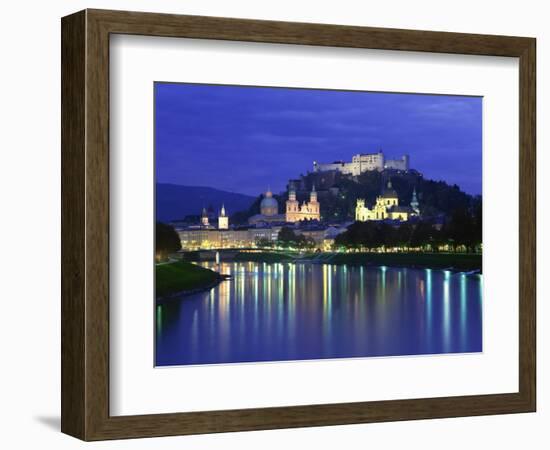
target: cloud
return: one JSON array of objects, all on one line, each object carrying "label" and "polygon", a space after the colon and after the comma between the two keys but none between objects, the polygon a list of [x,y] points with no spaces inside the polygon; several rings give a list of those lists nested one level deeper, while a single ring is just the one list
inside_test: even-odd
[{"label": "cloud", "polygon": [[468,97],[289,89],[171,84],[156,91],[156,137],[157,173],[167,181],[183,184],[202,183],[221,188],[228,184],[244,190],[265,182],[283,187],[287,180],[311,169],[312,161],[346,160],[356,153],[367,153],[381,149],[391,158],[410,153],[412,166],[439,179],[468,179],[466,190],[478,189],[471,178],[460,174],[480,174],[481,160],[481,98]]}]

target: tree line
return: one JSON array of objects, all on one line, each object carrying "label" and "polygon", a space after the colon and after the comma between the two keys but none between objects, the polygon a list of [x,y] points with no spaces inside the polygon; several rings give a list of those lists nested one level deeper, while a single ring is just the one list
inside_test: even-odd
[{"label": "tree line", "polygon": [[[356,200],[360,198],[365,199],[367,205],[371,206],[384,189],[389,179],[398,195],[400,205],[409,205],[412,198],[413,190],[416,189],[422,216],[427,217],[434,217],[441,215],[448,217],[456,210],[472,208],[476,202],[481,202],[481,197],[470,195],[462,191],[456,184],[450,185],[443,181],[424,179],[422,175],[414,171],[406,173],[396,173],[392,171],[369,171],[353,177],[343,175],[336,178],[331,192],[319,188],[319,183],[316,184],[321,208],[321,219],[327,221],[339,221],[352,220],[355,216]],[[250,216],[260,213],[260,203],[263,197],[259,195],[247,210],[238,212],[232,215],[230,223],[245,224]],[[308,189],[318,181],[319,173],[309,173],[302,177]],[[282,192],[273,196],[279,203],[279,212],[284,214],[287,192]],[[309,191],[297,193],[300,202],[309,200]]]},{"label": "tree line", "polygon": [[430,221],[405,222],[397,226],[384,222],[371,221],[363,222],[356,222],[348,227],[347,231],[337,236],[335,240],[335,246],[340,248],[371,249],[399,247],[405,250],[412,249],[419,249],[427,251],[438,251],[439,246],[447,246],[449,251],[465,251],[473,253],[481,250],[482,236],[482,220],[481,201],[474,209],[464,208],[453,211],[449,220],[439,226]]}]

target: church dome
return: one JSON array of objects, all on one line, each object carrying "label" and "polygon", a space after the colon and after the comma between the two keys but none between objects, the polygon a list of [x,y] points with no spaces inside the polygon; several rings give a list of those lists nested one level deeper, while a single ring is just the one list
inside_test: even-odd
[{"label": "church dome", "polygon": [[269,189],[265,194],[260,204],[260,211],[262,215],[269,216],[278,215],[278,203],[276,199],[272,197],[272,193]]},{"label": "church dome", "polygon": [[387,198],[396,199],[399,197],[398,196],[397,192],[393,189],[391,181],[389,181],[387,187],[384,191],[381,196],[383,198]]}]

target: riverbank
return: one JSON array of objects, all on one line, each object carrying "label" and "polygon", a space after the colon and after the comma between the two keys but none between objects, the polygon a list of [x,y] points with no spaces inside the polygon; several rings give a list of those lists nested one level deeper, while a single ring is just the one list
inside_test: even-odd
[{"label": "riverbank", "polygon": [[356,265],[402,267],[417,268],[446,269],[460,271],[482,271],[482,254],[448,253],[421,253],[417,252],[405,253],[331,253],[327,252],[302,254],[265,252],[242,252],[235,255],[234,261],[244,261],[274,263],[283,262],[301,262],[322,263],[338,265]]},{"label": "riverbank", "polygon": [[[222,254],[222,261],[273,263],[283,263],[287,262],[342,265],[354,265],[398,267],[439,269],[470,272],[470,271],[482,271],[482,254],[455,253],[423,253],[419,252],[399,253],[376,253],[372,252],[354,253],[326,252],[311,252],[303,253],[289,250],[277,251],[240,251],[236,250],[230,256]],[[187,254],[188,261],[193,256],[199,256]]]},{"label": "riverbank", "polygon": [[273,263],[292,262],[296,260],[296,255],[289,254],[285,253],[265,252],[240,252],[235,255],[233,260],[239,262],[258,262]]},{"label": "riverbank", "polygon": [[155,277],[156,299],[160,300],[176,296],[187,295],[210,289],[218,284],[226,278],[224,276],[214,271],[183,261],[155,265]]},{"label": "riverbank", "polygon": [[335,253],[326,261],[331,264],[367,265],[400,267],[419,268],[442,269],[461,271],[482,271],[482,254],[446,253],[416,253]]}]

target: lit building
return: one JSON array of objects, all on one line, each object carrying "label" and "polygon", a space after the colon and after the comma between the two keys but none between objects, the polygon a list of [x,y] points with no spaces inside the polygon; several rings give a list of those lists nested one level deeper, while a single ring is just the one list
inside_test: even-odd
[{"label": "lit building", "polygon": [[223,204],[220,213],[218,217],[218,229],[222,230],[223,229],[227,230],[229,227],[229,219],[227,215],[225,209]]},{"label": "lit building", "polygon": [[210,227],[209,221],[209,217],[206,208],[203,208],[201,216],[201,226],[206,228]]},{"label": "lit building", "polygon": [[264,223],[276,223],[285,221],[285,215],[278,212],[278,203],[274,196],[269,188],[264,195],[264,197],[260,203],[260,214],[252,215],[248,220],[249,225],[256,225]]},{"label": "lit building", "polygon": [[376,152],[378,153],[360,154],[354,155],[351,162],[337,161],[330,163],[313,163],[313,171],[318,172],[337,171],[343,174],[356,176],[368,171],[381,171],[387,169],[391,169],[403,171],[408,171],[410,167],[410,159],[408,155],[404,155],[399,159],[386,159],[383,151]]},{"label": "lit building", "polygon": [[[276,241],[282,225],[270,224],[258,224],[254,226],[230,228],[229,219],[224,205],[222,205],[218,217],[218,226],[216,229],[210,222],[206,209],[203,208],[201,215],[200,224],[196,224],[182,227],[176,229],[180,239],[182,250],[216,249],[231,248],[251,248],[256,247],[259,243],[272,242]],[[278,218],[284,222],[284,214]],[[277,207],[275,199],[271,199],[275,202],[275,208]],[[273,209],[267,212],[272,213]],[[269,217],[276,217],[276,214]]]},{"label": "lit building", "polygon": [[265,216],[274,216],[278,214],[278,201],[274,198],[272,193],[270,189],[268,189],[265,194],[260,204],[260,213]]},{"label": "lit building", "polygon": [[289,198],[286,203],[286,221],[291,223],[306,220],[320,220],[320,205],[317,199],[317,194],[315,190],[315,186],[313,186],[310,196],[309,202],[303,202],[300,206],[300,204],[296,197],[296,191],[292,186],[289,191]]},{"label": "lit building", "polygon": [[413,198],[411,202],[411,207],[400,206],[397,193],[392,187],[391,181],[389,181],[387,187],[381,195],[376,198],[376,202],[372,209],[367,208],[364,199],[357,199],[355,217],[357,221],[388,220],[395,220],[408,221],[411,216],[419,215],[419,206],[416,197],[416,191],[413,192]]},{"label": "lit building", "polygon": [[212,229],[194,228],[191,227],[177,230],[183,250],[216,249],[241,248],[252,248],[263,242],[276,242],[281,227],[271,227],[259,228],[253,227],[241,229]]}]

